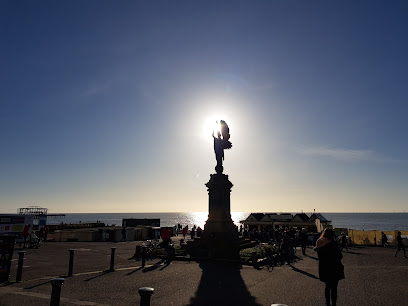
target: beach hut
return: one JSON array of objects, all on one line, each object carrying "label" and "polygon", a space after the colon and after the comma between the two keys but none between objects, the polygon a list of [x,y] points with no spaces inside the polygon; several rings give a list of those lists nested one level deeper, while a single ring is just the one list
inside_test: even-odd
[{"label": "beach hut", "polygon": [[318,232],[322,232],[325,228],[330,227],[331,227],[331,221],[327,220],[322,214],[318,213],[313,213],[309,219],[310,224],[311,223],[314,223],[316,227],[316,231]]}]

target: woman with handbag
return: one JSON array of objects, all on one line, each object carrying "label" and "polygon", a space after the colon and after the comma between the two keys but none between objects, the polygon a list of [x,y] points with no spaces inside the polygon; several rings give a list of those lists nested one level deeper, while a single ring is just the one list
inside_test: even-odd
[{"label": "woman with handbag", "polygon": [[[337,298],[337,289],[338,281],[345,278],[344,273],[344,267],[341,262],[342,254],[338,245],[335,239],[335,234],[333,230],[327,227],[317,241],[316,246],[314,250],[317,251],[319,260],[319,279],[325,283],[325,293],[326,305],[336,306]],[[329,303],[331,298],[331,304]]]}]

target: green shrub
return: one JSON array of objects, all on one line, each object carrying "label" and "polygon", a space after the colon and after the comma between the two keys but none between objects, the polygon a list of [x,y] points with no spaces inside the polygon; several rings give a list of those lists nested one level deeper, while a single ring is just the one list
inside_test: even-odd
[{"label": "green shrub", "polygon": [[266,244],[260,244],[256,246],[251,248],[247,248],[240,251],[240,255],[241,261],[251,261],[252,259],[252,253],[255,252],[258,259],[266,257],[269,255],[271,256],[275,254],[280,254],[280,252],[279,247]]}]

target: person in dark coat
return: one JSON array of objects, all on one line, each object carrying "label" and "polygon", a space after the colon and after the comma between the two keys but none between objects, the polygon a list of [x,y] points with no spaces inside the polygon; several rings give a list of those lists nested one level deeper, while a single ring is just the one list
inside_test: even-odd
[{"label": "person in dark coat", "polygon": [[23,249],[24,248],[28,247],[27,246],[28,238],[29,236],[31,241],[31,237],[32,237],[30,232],[31,224],[26,224],[24,227],[22,234],[22,235],[24,239]]},{"label": "person in dark coat", "polygon": [[404,256],[404,258],[407,258],[406,253],[405,247],[402,240],[401,233],[402,232],[398,231],[397,236],[397,240],[398,246],[397,246],[398,248],[395,254],[395,258],[396,257],[398,252],[401,250],[403,250]]},{"label": "person in dark coat", "polygon": [[124,226],[121,231],[122,236],[121,241],[127,242],[126,241],[126,237],[127,231],[125,226]]},{"label": "person in dark coat", "polygon": [[40,231],[39,232],[39,236],[38,234],[39,241],[43,241],[44,237],[44,227],[41,227]]},{"label": "person in dark coat", "polygon": [[300,233],[300,243],[302,251],[302,254],[305,255],[306,255],[306,250],[308,239],[307,235],[306,230],[305,228],[302,228],[302,231]]},{"label": "person in dark coat", "polygon": [[348,251],[347,242],[347,237],[344,232],[342,232],[341,237],[341,250],[342,252],[344,248],[345,249]]},{"label": "person in dark coat", "polygon": [[[319,279],[325,283],[325,293],[326,305],[330,305],[335,306],[337,299],[337,287],[339,279],[344,279],[344,267],[341,262],[342,257],[342,253],[335,239],[335,234],[333,230],[327,227],[323,232],[321,236],[317,241],[315,249],[317,252],[319,260]],[[330,297],[331,299],[331,305],[330,302]]]},{"label": "person in dark coat", "polygon": [[381,232],[381,245],[384,247],[389,247],[388,240],[388,239],[385,233],[383,232]]},{"label": "person in dark coat", "polygon": [[202,235],[203,230],[200,228],[202,227],[198,227],[197,230],[197,237],[201,237]]}]

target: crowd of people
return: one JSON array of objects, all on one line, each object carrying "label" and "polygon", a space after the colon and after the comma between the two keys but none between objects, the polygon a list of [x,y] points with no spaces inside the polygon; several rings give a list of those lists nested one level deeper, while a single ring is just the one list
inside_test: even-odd
[{"label": "crowd of people", "polygon": [[264,243],[272,243],[277,244],[284,248],[287,244],[291,244],[295,247],[300,246],[304,255],[308,244],[308,238],[306,229],[304,228],[301,229],[284,227],[275,229],[258,231],[254,228],[250,230],[245,228],[241,225],[239,229],[240,234],[246,238]]},{"label": "crowd of people", "polygon": [[[188,233],[189,226],[187,225],[183,227],[183,225],[179,223],[173,227],[174,231],[174,232],[177,237],[180,233],[183,237],[185,240]],[[197,227],[195,224],[190,231],[190,238],[193,239],[196,237],[198,237],[198,238],[202,236],[203,230],[201,227]]]}]

